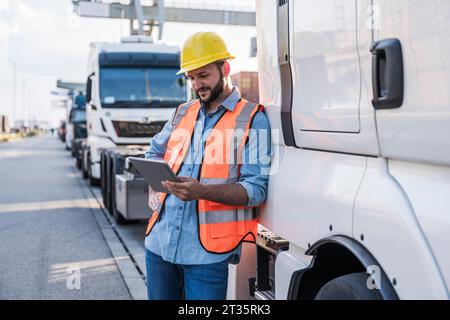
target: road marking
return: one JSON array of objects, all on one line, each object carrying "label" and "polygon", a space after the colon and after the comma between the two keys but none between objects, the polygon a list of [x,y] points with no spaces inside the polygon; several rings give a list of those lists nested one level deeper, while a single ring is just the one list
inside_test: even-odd
[{"label": "road marking", "polygon": [[147,288],[144,273],[136,262],[123,240],[118,233],[114,224],[102,204],[96,196],[93,189],[89,186],[87,181],[83,180],[80,173],[76,172],[80,178],[80,186],[101,230],[102,234],[108,245],[115,262],[117,265],[124,281],[131,295],[134,300],[147,300]]},{"label": "road marking", "polygon": [[48,201],[26,203],[1,204],[0,205],[0,213],[16,212],[29,211],[40,211],[56,209],[79,208],[90,208],[89,204],[86,201],[86,199],[72,199],[68,200]]}]

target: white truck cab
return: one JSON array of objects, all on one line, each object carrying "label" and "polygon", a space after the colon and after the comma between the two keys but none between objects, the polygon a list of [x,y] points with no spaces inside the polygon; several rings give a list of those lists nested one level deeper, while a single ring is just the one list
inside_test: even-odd
[{"label": "white truck cab", "polygon": [[88,137],[82,148],[82,164],[83,176],[89,178],[91,185],[100,185],[105,206],[119,224],[129,221],[148,218],[150,211],[148,207],[148,187],[142,178],[126,159],[130,156],[143,156],[153,136],[159,133],[179,105],[189,100],[190,90],[184,75],[175,75],[179,68],[180,47],[154,41],[150,38],[142,36],[133,36],[122,39],[121,43],[92,43],[88,61],[88,73],[86,101]]},{"label": "white truck cab", "polygon": [[87,117],[90,177],[94,179],[100,179],[100,156],[102,150],[122,145],[148,145],[152,136],[160,131],[177,106],[186,101],[188,92],[185,79],[181,76],[175,76],[179,66],[179,47],[160,43],[154,43],[151,38],[140,36],[133,36],[122,39],[121,43],[92,43],[88,61],[87,102]]},{"label": "white truck cab", "polygon": [[450,2],[429,0],[416,2],[379,0],[299,0],[261,1],[256,2],[260,103],[264,105],[273,131],[274,157],[269,183],[268,198],[260,213],[261,230],[257,246],[256,277],[252,290],[256,298],[265,299],[449,299],[450,275],[450,127],[450,32]]}]

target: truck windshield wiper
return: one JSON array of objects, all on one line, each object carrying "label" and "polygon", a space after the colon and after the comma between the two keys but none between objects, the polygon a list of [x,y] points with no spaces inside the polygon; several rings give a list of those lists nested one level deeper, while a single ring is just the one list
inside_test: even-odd
[{"label": "truck windshield wiper", "polygon": [[144,103],[143,106],[148,107],[173,107],[171,106],[175,107],[184,101],[174,100],[152,100],[152,101]]},{"label": "truck windshield wiper", "polygon": [[114,103],[106,104],[104,106],[116,108],[125,107],[145,107],[147,103],[146,101],[127,101],[123,100],[125,101],[115,101]]},{"label": "truck windshield wiper", "polygon": [[172,106],[172,105],[176,106],[179,104],[184,102],[185,101],[174,99],[167,100],[161,99],[154,99],[156,100],[146,101],[116,101],[113,103],[104,103],[105,108],[132,108],[155,107],[165,107]]},{"label": "truck windshield wiper", "polygon": [[148,103],[150,105],[160,105],[175,104],[179,104],[184,102],[185,101],[174,99],[170,99],[165,100],[153,100]]}]

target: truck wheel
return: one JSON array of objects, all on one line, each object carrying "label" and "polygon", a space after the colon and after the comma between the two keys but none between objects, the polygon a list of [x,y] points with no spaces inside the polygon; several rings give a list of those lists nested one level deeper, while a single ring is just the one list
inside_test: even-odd
[{"label": "truck wheel", "polygon": [[383,300],[383,299],[378,289],[370,290],[367,285],[367,281],[369,276],[366,272],[349,274],[332,280],[323,286],[319,291],[314,300]]},{"label": "truck wheel", "polygon": [[110,201],[109,196],[107,192],[107,154],[103,151],[102,150],[101,157],[100,167],[101,169],[101,179],[100,177],[101,185],[101,191],[103,203],[104,207],[109,211],[110,210],[110,206],[109,205]]},{"label": "truck wheel", "polygon": [[93,177],[92,174],[92,169],[90,153],[88,153],[88,174],[89,182],[91,186],[99,186],[99,180]]},{"label": "truck wheel", "polygon": [[72,149],[70,150],[72,153],[72,157],[75,157],[76,155],[75,145],[75,141],[72,141]]},{"label": "truck wheel", "polygon": [[86,150],[83,150],[82,155],[81,164],[82,176],[85,180],[86,179],[88,178],[87,165],[87,160]]},{"label": "truck wheel", "polygon": [[80,159],[77,155],[76,160],[76,167],[77,169],[81,169],[82,164]]},{"label": "truck wheel", "polygon": [[115,166],[114,162],[112,162],[111,167],[111,174],[110,178],[111,184],[111,202],[110,200],[111,213],[114,218],[114,219],[119,225],[123,225],[128,223],[128,220],[124,218],[124,217],[117,209],[116,205],[115,184]]}]

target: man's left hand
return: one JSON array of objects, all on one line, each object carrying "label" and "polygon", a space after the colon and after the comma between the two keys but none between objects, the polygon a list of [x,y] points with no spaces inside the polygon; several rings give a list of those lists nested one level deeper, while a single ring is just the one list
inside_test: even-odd
[{"label": "man's left hand", "polygon": [[163,187],[167,188],[169,192],[176,196],[178,198],[183,201],[189,201],[201,199],[204,196],[206,189],[205,185],[194,179],[190,177],[178,177],[178,182],[166,181],[162,182]]}]

